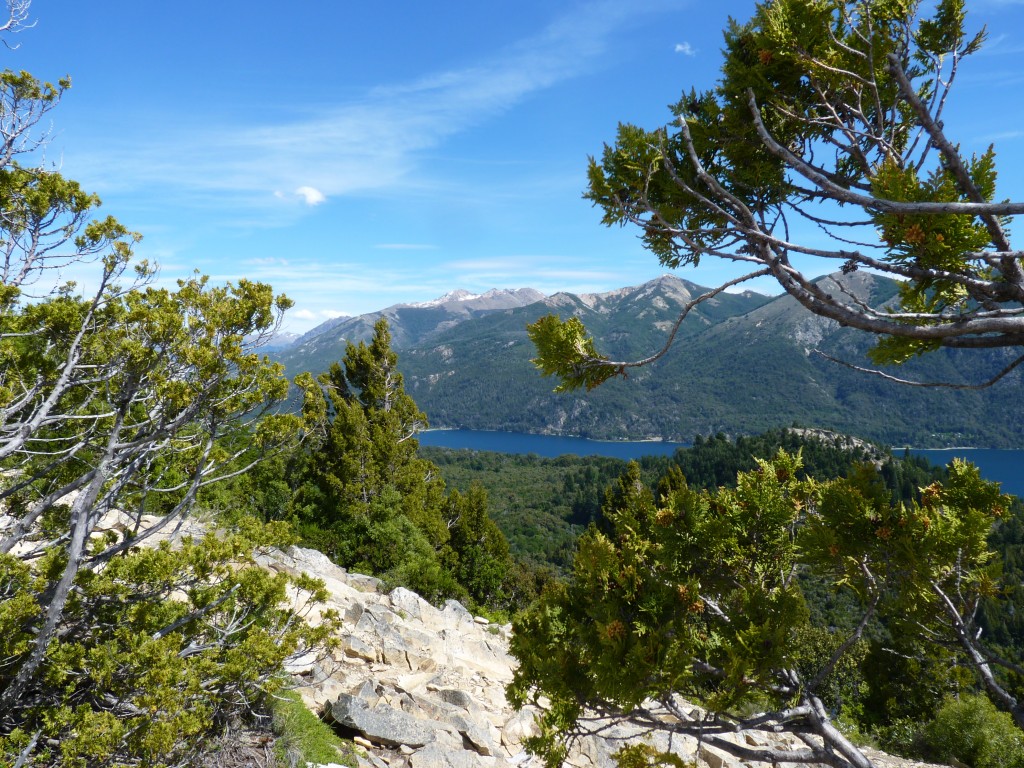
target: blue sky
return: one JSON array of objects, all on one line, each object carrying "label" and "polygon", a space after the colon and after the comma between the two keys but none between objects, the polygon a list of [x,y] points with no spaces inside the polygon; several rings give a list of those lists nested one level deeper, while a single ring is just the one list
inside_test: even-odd
[{"label": "blue sky", "polygon": [[[285,325],[301,332],[336,314],[359,314],[396,303],[428,300],[454,288],[533,287],[543,291],[602,291],[646,281],[665,271],[641,247],[633,231],[603,228],[598,211],[581,198],[588,155],[599,153],[621,119],[652,128],[668,120],[667,106],[685,89],[711,87],[718,74],[722,29],[729,15],[745,21],[753,2],[669,0],[558,2],[531,0],[401,0],[385,4],[331,0],[219,0],[213,3],[36,1],[31,9],[36,26],[17,35],[18,49],[3,52],[6,66],[52,80],[70,73],[74,86],[53,116],[48,158],[104,200],[104,210],[145,236],[137,253],[160,264],[163,282],[200,270],[220,282],[245,277],[269,282],[297,302]],[[971,22],[991,30],[988,48],[964,65],[946,121],[947,131],[970,152],[997,143],[1003,196],[1024,199],[1024,153],[1024,0],[983,0],[970,6]],[[710,286],[725,274],[711,264],[679,275]]]}]

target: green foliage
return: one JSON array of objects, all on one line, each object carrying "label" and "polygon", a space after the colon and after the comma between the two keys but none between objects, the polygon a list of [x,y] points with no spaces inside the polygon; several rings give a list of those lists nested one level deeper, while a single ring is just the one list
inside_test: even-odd
[{"label": "green foliage", "polygon": [[557,376],[561,382],[554,390],[558,392],[570,391],[585,386],[587,390],[593,389],[606,381],[619,371],[607,364],[607,358],[597,355],[593,341],[580,320],[576,316],[563,321],[557,315],[546,315],[528,327],[528,333],[537,350],[538,357],[533,360],[544,376]]},{"label": "green foliage", "polygon": [[472,486],[465,496],[454,490],[449,494],[445,514],[449,524],[450,537],[447,550],[448,567],[457,582],[464,586],[474,604],[495,607],[508,607],[511,596],[507,594],[511,559],[507,540],[493,520],[489,517],[487,492],[481,486]]},{"label": "green foliage", "polygon": [[[990,547],[998,553],[1002,568],[1002,587],[996,595],[983,599],[979,605],[978,622],[995,651],[1019,664],[1024,663],[1024,506],[1019,499],[1015,499],[1010,512],[997,522],[989,539]],[[1024,696],[1024,682],[1018,678],[1015,685],[1015,696]]]},{"label": "green foliage", "polygon": [[693,761],[684,761],[679,756],[669,753],[659,752],[648,744],[633,744],[622,747],[614,756],[619,768],[673,768],[696,768],[697,764]]},{"label": "green foliage", "polygon": [[[575,541],[588,523],[599,517],[605,489],[625,470],[627,462],[613,458],[567,456],[551,459],[530,455],[454,450],[421,446],[420,454],[434,464],[449,487],[464,493],[476,484],[487,491],[489,514],[503,533],[514,556],[529,563],[534,569],[554,568],[566,572],[571,566]],[[653,483],[657,475],[647,470],[648,480]]]},{"label": "green foliage", "polygon": [[[590,162],[586,197],[602,210],[604,225],[636,226],[645,245],[665,267],[695,266],[710,256],[741,266],[745,273],[686,304],[686,313],[742,281],[770,276],[806,310],[883,339],[871,355],[876,364],[895,364],[940,347],[965,348],[1017,347],[1021,337],[1017,308],[1022,281],[1020,261],[1008,237],[1008,216],[1024,209],[1020,203],[997,203],[994,149],[968,159],[945,133],[941,114],[961,62],[980,48],[985,33],[967,34],[963,0],[922,3],[915,0],[765,0],[745,24],[731,19],[725,31],[721,78],[710,91],[684,90],[667,125],[653,129],[620,123],[615,140]],[[597,350],[581,321],[546,318],[531,327],[542,373],[560,377],[559,391],[592,387],[625,370],[661,358],[653,349],[636,362],[612,362]],[[902,284],[897,301],[882,312],[844,291],[821,290],[795,264],[794,253],[828,258],[845,276],[864,268],[894,277]],[[821,236],[800,242],[797,221],[813,222]]]},{"label": "green foliage", "polygon": [[973,768],[1021,768],[1024,764],[1024,736],[1014,725],[1012,718],[1007,714],[998,710],[985,696],[967,695],[957,699],[947,700],[938,711],[934,720],[923,729],[922,739],[923,757],[931,760],[950,762],[955,759]]},{"label": "green foliage", "polygon": [[[946,279],[923,278],[900,285],[900,302],[902,311],[931,315],[951,316],[971,310],[973,299],[962,282],[952,277],[963,269],[965,253],[980,252],[989,244],[991,236],[984,223],[970,217],[954,215],[937,216],[930,214],[877,213],[872,217],[883,241],[889,245],[889,257],[894,263],[926,267],[950,277]],[[920,180],[914,167],[903,168],[893,161],[888,161],[877,168],[871,180],[872,193],[879,197],[905,202],[963,202],[966,197],[950,170],[936,169],[927,180]],[[870,354],[876,363],[903,363],[911,356],[935,350],[940,346],[939,340],[928,341],[895,337],[882,338]],[[990,148],[983,156],[969,160],[968,170],[975,185],[986,199],[991,199],[995,191],[994,151]]]},{"label": "green foliage", "polygon": [[[755,471],[739,473],[735,487],[700,492],[688,486],[677,466],[669,469],[654,495],[633,463],[607,497],[602,519],[580,539],[570,582],[550,587],[516,625],[511,649],[521,663],[507,693],[518,707],[546,696],[541,733],[529,745],[553,766],[564,752],[585,707],[628,714],[678,695],[695,702],[740,730],[761,728],[788,707],[806,707],[805,720],[790,715],[779,721],[784,729],[820,728],[831,718],[883,733],[892,745],[898,717],[928,719],[941,695],[979,685],[994,690],[972,661],[978,647],[957,642],[972,630],[972,609],[984,595],[995,599],[998,581],[987,539],[995,521],[1007,513],[1006,500],[970,466],[954,461],[944,482],[927,485],[918,498],[898,499],[871,465],[859,465],[846,478],[817,482],[801,478],[799,460],[780,452],[772,461],[758,460]],[[840,625],[810,616],[802,588],[810,582],[847,597],[839,605]],[[672,727],[685,734],[700,726],[682,721]],[[853,748],[836,730],[835,748]],[[746,720],[751,707],[769,712]]]},{"label": "green foliage", "polygon": [[[843,722],[858,725],[864,720],[863,704],[865,691],[869,684],[864,665],[868,650],[868,641],[858,640],[847,652],[843,653],[837,664],[831,668],[818,687],[818,693],[824,705],[833,716],[837,718],[842,715]],[[805,679],[813,679],[819,670],[826,668],[832,655],[838,652],[846,634],[811,623],[801,623],[795,627],[791,638],[798,672]]]},{"label": "green foliage", "polygon": [[272,706],[273,726],[277,739],[274,745],[274,750],[279,762],[291,768],[304,768],[308,763],[323,764],[335,763],[356,768],[357,762],[352,744],[337,737],[330,726],[318,719],[306,706],[294,691],[282,691],[274,695]]},{"label": "green foliage", "polygon": [[[196,539],[145,547],[159,534],[169,535],[194,508],[197,495],[210,484],[245,469],[292,439],[302,422],[294,415],[268,415],[288,392],[281,368],[255,351],[274,331],[290,301],[263,284],[244,280],[216,288],[198,274],[170,289],[147,284],[155,270],[143,261],[132,266],[132,250],[139,237],[111,217],[94,218],[101,201],[57,172],[23,163],[46,138],[36,125],[59,101],[70,82],[42,83],[27,73],[0,72],[0,116],[6,140],[0,159],[0,232],[5,258],[0,266],[0,592],[0,762],[21,766],[177,765],[194,763],[205,743],[257,715],[280,683],[283,661],[291,655],[326,645],[337,619],[330,612],[316,630],[302,620],[307,609],[326,598],[321,585],[308,578],[293,580],[257,568],[255,555],[293,541],[283,524],[260,525],[249,519]],[[89,291],[54,282],[54,275],[92,262]],[[23,22],[25,3],[12,16],[14,27]]]},{"label": "green foliage", "polygon": [[344,362],[334,364],[315,386],[310,379],[303,381],[306,393],[304,412],[318,423],[311,437],[308,453],[301,458],[292,506],[307,544],[317,545],[342,566],[365,570],[404,583],[432,600],[461,594],[453,578],[443,578],[438,553],[450,536],[442,518],[443,482],[432,476],[430,465],[416,456],[415,432],[426,425],[425,418],[403,388],[386,321],[381,319],[370,344],[349,345]]},{"label": "green foliage", "polygon": [[912,636],[894,635],[879,624],[868,643],[868,650],[861,668],[864,682],[857,719],[860,728],[877,736],[883,748],[901,754],[915,754],[905,733],[915,734],[920,725],[933,719],[938,705],[947,697],[971,690],[975,686],[973,672],[961,664],[957,652]]},{"label": "green foliage", "polygon": [[516,622],[511,650],[520,663],[507,693],[518,706],[546,695],[551,701],[543,719],[541,736],[531,744],[553,765],[585,705],[602,705],[630,711],[649,698],[659,699],[675,693],[703,701],[713,712],[726,712],[775,692],[777,671],[795,662],[792,633],[807,617],[792,570],[797,553],[793,527],[813,488],[797,478],[798,461],[780,453],[773,463],[761,462],[757,471],[739,475],[736,488],[709,493],[689,489],[678,472],[670,474],[657,501],[640,480],[639,469],[634,463],[608,497],[602,529],[592,528],[581,538],[571,581],[565,587],[548,590],[531,610]]},{"label": "green foliage", "polygon": [[[476,483],[487,491],[490,514],[508,540],[512,554],[537,568],[552,567],[563,573],[570,571],[576,540],[587,525],[600,519],[606,491],[626,469],[626,460],[598,456],[545,458],[528,454],[513,454],[420,447],[420,455],[434,464],[448,486],[465,493]],[[826,481],[847,474],[860,462],[877,459],[881,462],[880,473],[894,500],[910,500],[919,496],[919,489],[944,476],[944,472],[909,454],[894,458],[883,449],[857,445],[840,436],[803,436],[795,430],[773,430],[760,435],[729,438],[722,434],[706,438],[697,435],[691,447],[677,450],[673,456],[647,456],[637,460],[644,483],[653,490],[671,465],[678,466],[691,487],[709,490],[725,485],[734,485],[738,472],[755,470],[757,459],[770,459],[782,448],[791,453],[800,452],[803,462],[800,476]],[[822,622],[835,623],[838,614],[815,614]],[[811,605],[812,613],[818,609],[817,603]]]},{"label": "green foliage", "polygon": [[280,514],[280,473],[286,471],[295,493],[287,508],[295,516],[304,542],[324,552],[340,565],[379,576],[390,586],[407,586],[433,602],[453,597],[495,609],[508,608],[520,592],[510,583],[515,571],[506,539],[488,515],[487,492],[478,488],[446,496],[444,482],[434,465],[418,456],[416,433],[427,426],[426,419],[404,389],[386,319],[377,322],[371,343],[349,344],[345,358],[315,383],[308,374],[298,379],[307,393],[303,411],[314,424],[307,451],[286,459],[263,476],[272,483],[252,492],[267,515]]},{"label": "green foliage", "polygon": [[[148,765],[170,764],[197,756],[206,742],[238,718],[250,718],[280,686],[282,662],[294,653],[327,643],[338,622],[330,612],[317,630],[295,619],[324,596],[322,585],[304,579],[302,597],[294,601],[286,592],[291,579],[256,566],[253,555],[291,541],[283,525],[262,526],[250,520],[235,530],[210,532],[200,540],[184,539],[179,545],[133,550],[109,561],[103,571],[80,571],[75,595],[64,608],[59,636],[52,641],[24,702],[4,718],[17,726],[0,734],[0,755],[12,761],[25,746],[25,734],[39,733],[39,746],[27,765],[74,766],[119,764],[135,761]],[[0,557],[5,595],[0,620],[3,659],[0,680],[6,683],[31,648],[32,628],[48,586],[47,581],[7,554]],[[53,546],[47,556],[58,562],[63,559],[60,549]]]},{"label": "green foliage", "polygon": [[821,514],[810,518],[802,533],[802,544],[811,556],[811,563],[865,599],[886,584],[883,607],[892,614],[892,621],[914,626],[929,624],[942,614],[943,594],[959,595],[955,598],[970,601],[969,594],[994,595],[998,574],[992,571],[994,555],[988,546],[988,537],[995,521],[1007,512],[1008,499],[999,495],[998,485],[981,480],[976,467],[954,459],[946,482],[924,488],[920,503],[893,505],[883,485],[865,470],[855,477],[828,485],[822,493]]}]

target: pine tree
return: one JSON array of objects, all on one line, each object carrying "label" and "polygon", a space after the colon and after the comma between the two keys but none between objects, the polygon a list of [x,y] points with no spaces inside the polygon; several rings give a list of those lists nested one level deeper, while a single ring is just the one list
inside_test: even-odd
[{"label": "pine tree", "polygon": [[306,373],[297,380],[306,392],[305,415],[319,426],[312,436],[308,452],[295,460],[296,489],[293,510],[306,543],[323,551],[341,565],[379,575],[391,584],[408,586],[430,600],[454,597],[472,602],[475,606],[506,607],[518,591],[513,586],[515,567],[505,537],[488,515],[487,493],[480,487],[463,496],[455,492],[446,497],[444,482],[435,464],[419,457],[416,434],[427,427],[427,419],[405,391],[386,319],[379,319],[370,343],[348,344],[344,359],[315,381]]}]

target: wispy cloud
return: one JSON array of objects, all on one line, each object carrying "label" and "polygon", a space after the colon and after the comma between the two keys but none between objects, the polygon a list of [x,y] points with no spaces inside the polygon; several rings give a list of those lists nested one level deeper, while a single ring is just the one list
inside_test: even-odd
[{"label": "wispy cloud", "polygon": [[315,312],[308,309],[296,309],[291,314],[291,318],[300,321],[322,321],[332,319],[338,317],[343,317],[348,316],[341,312],[333,310],[322,310]]},{"label": "wispy cloud", "polygon": [[981,137],[981,141],[986,142],[1008,141],[1018,139],[1024,137],[1024,130],[1011,130],[990,134],[988,134]]},{"label": "wispy cloud", "polygon": [[[418,164],[420,153],[434,148],[453,135],[500,115],[535,93],[602,65],[612,34],[636,12],[619,2],[602,2],[577,7],[538,34],[465,69],[432,73],[416,81],[374,89],[355,99],[324,107],[304,119],[265,125],[185,125],[176,121],[174,131],[135,137],[119,135],[116,143],[100,141],[92,162],[77,160],[74,173],[92,188],[123,191],[159,187],[163,198],[182,205],[235,207],[246,211],[287,207],[290,198],[314,207],[338,196],[393,188],[409,176]],[[295,190],[291,196],[279,190]]]},{"label": "wispy cloud", "polygon": [[[276,291],[285,293],[299,302],[285,319],[289,330],[303,331],[324,320],[341,315],[356,315],[379,310],[394,304],[431,300],[455,288],[481,293],[491,288],[512,288],[531,287],[548,294],[564,291],[580,293],[602,292],[636,282],[636,270],[627,264],[621,271],[589,267],[584,257],[537,254],[495,258],[454,260],[438,264],[401,264],[383,263],[367,270],[365,260],[276,259],[250,259],[245,268],[246,277],[272,284]],[[230,275],[213,274],[210,278],[216,282],[232,279]],[[314,292],[308,290],[314,283],[318,289]]]},{"label": "wispy cloud", "polygon": [[685,42],[675,44],[674,50],[676,53],[680,53],[690,57],[695,56],[697,52],[689,42],[683,41]]},{"label": "wispy cloud", "polygon": [[[978,55],[987,56],[996,56],[1014,54],[1018,54],[1024,51],[1024,43],[1018,35],[1011,35],[1004,33],[990,37],[980,49]],[[1021,0],[1020,5],[1024,6],[1024,0]]]},{"label": "wispy cloud", "polygon": [[595,290],[594,286],[614,287],[619,280],[629,280],[629,270],[620,271],[588,267],[584,259],[553,255],[520,255],[507,257],[460,260],[448,262],[439,267],[461,285],[515,287],[532,287],[545,292],[564,290],[578,291]]}]

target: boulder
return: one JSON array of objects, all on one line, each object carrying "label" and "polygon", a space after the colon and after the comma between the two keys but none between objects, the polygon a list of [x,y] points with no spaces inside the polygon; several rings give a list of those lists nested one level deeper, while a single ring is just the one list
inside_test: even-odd
[{"label": "boulder", "polygon": [[536,734],[537,730],[535,723],[535,711],[531,708],[525,708],[520,711],[513,711],[501,728],[501,743],[512,752],[521,747],[525,739]]},{"label": "boulder", "polygon": [[366,661],[373,662],[378,660],[375,648],[354,635],[346,635],[341,638],[340,647],[346,657],[362,659]]},{"label": "boulder", "polygon": [[446,703],[468,710],[474,703],[473,698],[463,690],[451,688],[443,688],[436,691],[438,697]]},{"label": "boulder", "polygon": [[482,762],[481,758],[473,753],[460,750],[447,749],[437,744],[431,744],[417,751],[409,757],[409,768],[480,768],[484,766],[494,766],[499,764],[492,758],[487,762]]},{"label": "boulder", "polygon": [[435,740],[435,729],[429,722],[420,720],[380,702],[372,710],[366,701],[355,695],[342,694],[330,708],[330,714],[334,721],[340,725],[354,730],[374,742],[396,747],[403,744],[416,748],[421,747]]}]

